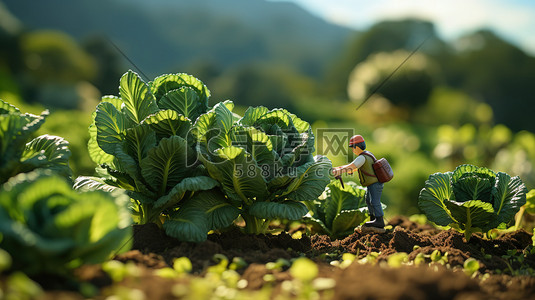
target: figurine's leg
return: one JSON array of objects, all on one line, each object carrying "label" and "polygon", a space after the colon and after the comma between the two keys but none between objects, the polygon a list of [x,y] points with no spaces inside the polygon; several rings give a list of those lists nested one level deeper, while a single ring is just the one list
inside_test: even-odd
[{"label": "figurine's leg", "polygon": [[367,187],[367,191],[370,195],[370,200],[371,206],[376,217],[382,217],[385,215],[384,214],[381,203],[381,197],[384,185],[385,184],[377,182]]},{"label": "figurine's leg", "polygon": [[383,217],[384,215],[381,204],[380,199],[382,191],[384,184],[380,183],[375,183],[367,187],[367,192],[366,197],[368,208],[372,211],[375,216],[375,218],[364,224],[361,229],[363,233],[371,232],[380,233],[385,233],[384,225],[385,226]]},{"label": "figurine's leg", "polygon": [[368,212],[370,217],[370,221],[373,221],[375,218],[375,214],[374,209],[372,205],[370,189],[368,188],[367,187],[365,194],[365,199],[368,210]]}]

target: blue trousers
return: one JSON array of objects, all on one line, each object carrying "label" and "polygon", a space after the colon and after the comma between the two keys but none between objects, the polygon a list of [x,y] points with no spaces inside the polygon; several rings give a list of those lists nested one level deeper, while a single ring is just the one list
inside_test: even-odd
[{"label": "blue trousers", "polygon": [[365,196],[366,203],[369,211],[369,214],[378,217],[384,216],[384,214],[381,203],[381,196],[384,185],[383,183],[378,182],[370,185],[367,188]]}]

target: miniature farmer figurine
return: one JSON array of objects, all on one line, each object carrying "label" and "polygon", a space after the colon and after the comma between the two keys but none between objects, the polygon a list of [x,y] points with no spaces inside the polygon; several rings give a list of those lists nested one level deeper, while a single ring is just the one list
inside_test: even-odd
[{"label": "miniature farmer figurine", "polygon": [[350,140],[349,145],[352,149],[353,153],[358,156],[352,163],[339,167],[333,168],[332,174],[335,176],[340,176],[345,173],[352,174],[357,168],[361,185],[367,188],[365,197],[370,217],[370,221],[366,222],[361,228],[361,232],[368,232],[385,233],[384,225],[385,226],[383,218],[384,214],[380,200],[384,184],[379,181],[376,176],[372,165],[374,162],[373,158],[369,155],[364,155],[366,147],[365,141],[361,135],[354,135]]}]

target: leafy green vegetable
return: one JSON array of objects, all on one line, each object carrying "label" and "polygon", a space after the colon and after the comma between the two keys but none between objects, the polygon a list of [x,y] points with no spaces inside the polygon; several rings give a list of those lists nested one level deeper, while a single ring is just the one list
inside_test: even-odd
[{"label": "leafy green vegetable", "polygon": [[366,189],[353,182],[346,182],[344,189],[338,180],[332,180],[327,186],[325,192],[319,199],[305,202],[311,213],[304,218],[305,222],[312,225],[312,231],[316,233],[329,235],[332,238],[342,238],[347,236],[353,232],[354,228],[362,224],[368,218],[365,196]]},{"label": "leafy green vegetable", "polygon": [[426,182],[425,187],[421,190],[418,203],[420,208],[427,216],[430,221],[442,226],[450,226],[464,233],[467,241],[473,232],[486,232],[494,228],[503,227],[512,220],[522,205],[526,204],[526,197],[527,189],[519,177],[514,177],[502,172],[495,173],[490,169],[466,164],[458,167],[452,172],[431,174]]},{"label": "leafy green vegetable", "polygon": [[9,178],[21,173],[25,173],[37,169],[50,169],[66,177],[70,177],[72,172],[68,164],[68,160],[71,155],[67,141],[60,137],[48,135],[43,135],[32,139],[35,133],[44,122],[49,111],[44,112],[39,116],[27,113],[23,114],[15,107],[0,99],[0,184],[7,182]]},{"label": "leafy green vegetable", "polygon": [[99,191],[80,193],[75,192],[64,179],[48,170],[40,170],[13,177],[0,188],[0,227],[3,237],[0,247],[9,252],[13,259],[12,268],[30,274],[45,273],[67,275],[69,270],[85,263],[93,264],[102,262],[118,252],[130,250],[132,231],[131,224],[132,220],[127,208],[129,198],[122,193],[116,192],[112,194]]},{"label": "leafy green vegetable", "polygon": [[329,176],[331,162],[325,157],[311,155],[314,151],[314,137],[309,124],[283,109],[268,110],[264,107],[250,107],[241,118],[232,113],[234,103],[227,101],[216,105],[208,112],[197,119],[193,130],[199,142],[197,149],[201,160],[211,176],[219,182],[231,205],[240,209],[241,214],[246,223],[245,231],[252,233],[264,233],[271,219],[282,218],[294,220],[302,218],[309,210],[302,202],[318,198],[330,181]]},{"label": "leafy green vegetable", "polygon": [[121,77],[119,91],[120,97],[108,96],[103,97],[94,114],[94,121],[90,128],[90,139],[88,147],[91,158],[102,167],[96,169],[100,177],[79,177],[74,184],[77,189],[97,189],[111,191],[118,189],[126,190],[131,199],[137,222],[142,224],[153,222],[163,227],[168,235],[187,241],[204,241],[209,230],[228,226],[238,215],[238,210],[227,205],[223,194],[216,187],[219,182],[209,177],[204,167],[197,159],[194,136],[189,133],[193,122],[208,109],[209,90],[198,79],[186,74],[175,74],[163,75],[146,85],[136,73],[129,71]]}]

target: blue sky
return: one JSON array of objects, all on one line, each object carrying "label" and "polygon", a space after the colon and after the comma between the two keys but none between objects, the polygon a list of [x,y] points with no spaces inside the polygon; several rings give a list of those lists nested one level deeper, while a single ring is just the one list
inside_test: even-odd
[{"label": "blue sky", "polygon": [[452,39],[480,28],[490,28],[504,38],[514,43],[535,56],[535,0],[369,0],[365,1],[361,0],[270,0],[274,1],[286,1],[295,2],[311,12],[333,23],[361,30],[380,20],[389,19],[400,19],[408,17],[418,17],[434,22],[441,37],[445,39]]}]

